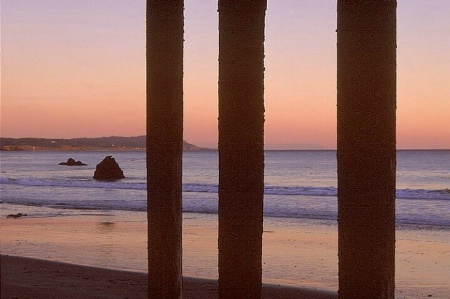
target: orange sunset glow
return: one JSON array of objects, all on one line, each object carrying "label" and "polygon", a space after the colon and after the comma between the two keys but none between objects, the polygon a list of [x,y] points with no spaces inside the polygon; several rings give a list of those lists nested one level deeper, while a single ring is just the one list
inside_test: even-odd
[{"label": "orange sunset glow", "polygon": [[[76,1],[68,0],[1,0],[1,137],[28,137],[61,138],[116,136],[136,136],[145,134],[145,0]],[[266,18],[265,70],[265,143],[267,149],[336,149],[336,0],[269,1]],[[450,0],[398,0],[397,32],[397,147],[404,149],[450,149],[450,30]],[[199,146],[217,147],[218,90],[218,32],[217,1],[203,0],[186,0],[185,4],[184,87],[184,139]]]}]

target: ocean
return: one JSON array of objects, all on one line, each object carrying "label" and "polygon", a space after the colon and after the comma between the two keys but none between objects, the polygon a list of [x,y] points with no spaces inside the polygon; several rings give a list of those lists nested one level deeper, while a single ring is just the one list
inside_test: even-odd
[{"label": "ocean", "polygon": [[[1,253],[32,257],[102,267],[147,272],[146,193],[146,164],[145,153],[140,151],[109,152],[105,151],[73,152],[53,151],[1,151],[0,194]],[[337,182],[336,151],[265,151],[265,192],[263,248],[263,282],[270,283],[323,289],[336,291],[338,287],[337,228]],[[450,298],[449,274],[450,270],[450,150],[400,150],[397,155],[396,244],[396,298]],[[191,151],[183,154],[183,275],[195,277],[218,279],[217,263],[218,155],[217,151]],[[113,155],[127,178],[113,182],[95,181],[93,177],[96,165],[107,155]],[[84,162],[86,166],[70,166],[57,165],[71,158]],[[27,214],[17,219],[6,218],[8,214]]]},{"label": "ocean", "polygon": [[[90,152],[22,151],[20,152],[1,152],[0,204],[9,204],[25,210],[29,207],[46,207],[41,211],[34,209],[28,217],[43,217],[86,213],[90,211],[146,211],[146,176],[145,153],[139,151],[109,152],[96,151]],[[337,192],[336,151],[265,151],[265,192],[264,217],[281,218],[314,219],[337,221]],[[428,226],[438,229],[450,229],[450,150],[410,150],[397,152],[397,198],[396,202],[398,226]],[[218,188],[218,153],[214,151],[194,151],[183,153],[183,212],[217,214]],[[96,166],[106,155],[112,155],[121,167],[126,178],[118,181],[110,182],[97,181],[92,178]],[[85,162],[88,166],[63,166],[57,164],[67,161],[68,157]]]}]

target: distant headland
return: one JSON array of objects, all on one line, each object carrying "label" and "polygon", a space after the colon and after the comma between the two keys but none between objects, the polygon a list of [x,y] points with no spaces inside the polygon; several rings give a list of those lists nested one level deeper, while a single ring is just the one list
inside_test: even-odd
[{"label": "distant headland", "polygon": [[[42,150],[65,151],[69,151],[78,150],[82,151],[99,150],[115,150],[113,151],[145,150],[146,146],[146,135],[130,137],[109,136],[111,137],[89,138],[57,139],[35,138],[8,138],[0,137],[0,151],[25,151]],[[196,146],[185,141],[183,141],[183,151],[189,151],[212,150]]]}]

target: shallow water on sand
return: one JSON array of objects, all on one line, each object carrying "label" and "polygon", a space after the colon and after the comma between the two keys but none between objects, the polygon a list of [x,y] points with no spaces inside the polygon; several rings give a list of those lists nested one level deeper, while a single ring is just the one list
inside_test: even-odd
[{"label": "shallow water on sand", "polygon": [[[142,212],[101,211],[96,213],[89,211],[83,214],[52,217],[22,217],[15,219],[4,217],[7,213],[16,211],[7,207],[1,211],[0,219],[2,239],[1,248],[2,254],[11,254],[109,268],[147,272],[147,251],[146,214]],[[337,291],[337,225],[331,221],[286,218],[281,221],[269,217],[265,219],[263,241],[263,281],[269,283],[307,287]],[[428,294],[435,298],[447,298],[450,293],[447,276],[450,271],[450,231],[412,227],[397,230],[396,283],[396,298],[428,298]],[[183,213],[183,275],[187,276],[217,279],[217,216],[209,214]]]}]

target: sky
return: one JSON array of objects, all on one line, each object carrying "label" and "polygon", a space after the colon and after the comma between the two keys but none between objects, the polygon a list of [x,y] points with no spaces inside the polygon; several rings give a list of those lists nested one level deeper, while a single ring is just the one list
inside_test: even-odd
[{"label": "sky", "polygon": [[[145,134],[145,0],[1,0],[1,137],[15,137],[68,138],[114,136],[136,136]],[[267,149],[336,149],[336,0],[269,0],[266,16],[265,63],[265,143]],[[397,20],[397,149],[450,149],[450,0],[398,0]],[[218,20],[216,0],[185,0],[184,89],[184,140],[200,146],[217,147],[218,125]]]}]

